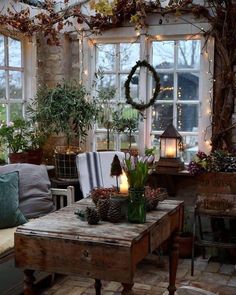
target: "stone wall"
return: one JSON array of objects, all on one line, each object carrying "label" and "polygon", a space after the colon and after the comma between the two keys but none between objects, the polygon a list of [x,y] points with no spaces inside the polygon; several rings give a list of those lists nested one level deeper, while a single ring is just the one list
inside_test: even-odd
[{"label": "stone wall", "polygon": [[[60,46],[49,46],[43,36],[37,36],[37,86],[39,87],[45,85],[51,87],[55,86],[60,82],[64,80],[68,80],[79,81],[79,42],[76,35],[67,35],[61,35],[60,42]],[[44,147],[44,162],[47,164],[54,164],[53,154],[55,146],[63,146],[67,144],[65,137],[60,134],[59,135],[51,136],[48,139]],[[72,145],[78,144],[76,138]]]}]

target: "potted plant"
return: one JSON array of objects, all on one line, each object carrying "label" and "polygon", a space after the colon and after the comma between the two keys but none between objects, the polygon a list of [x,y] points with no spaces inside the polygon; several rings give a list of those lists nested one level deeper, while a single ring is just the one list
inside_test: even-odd
[{"label": "potted plant", "polygon": [[40,131],[31,121],[20,118],[14,120],[9,124],[3,123],[0,127],[0,143],[4,146],[9,149],[9,158],[11,163],[25,163],[40,164],[42,159],[43,153],[41,148],[45,140],[45,134]]},{"label": "potted plant", "polygon": [[190,210],[189,208],[185,208],[184,217],[184,222],[182,231],[180,232],[179,239],[179,256],[182,258],[190,258],[192,254],[192,250],[193,240],[194,239],[193,234],[193,219],[192,221],[193,213],[191,216]]},{"label": "potted plant", "polygon": [[138,130],[138,112],[135,110],[129,107],[121,107],[120,109],[116,110],[113,114],[113,130],[114,130],[119,133],[123,133],[128,134],[129,142],[128,151],[133,155],[137,155],[138,151],[136,149],[132,149],[132,143],[133,133]]},{"label": "potted plant", "polygon": [[[95,101],[90,101],[89,98],[88,93],[83,85],[68,81],[64,81],[64,82],[57,84],[56,87],[49,87],[46,85],[41,86],[38,90],[34,102],[28,107],[28,112],[34,122],[37,122],[40,129],[45,131],[50,134],[56,133],[57,134],[62,133],[66,136],[67,143],[67,147],[59,147],[55,149],[55,160],[57,176],[60,178],[77,178],[78,176],[75,163],[75,159],[76,155],[80,150],[81,143],[84,143],[86,138],[88,129],[91,128],[96,119],[98,111],[98,108]],[[74,149],[71,146],[72,139],[76,137],[78,140],[79,146]]]},{"label": "potted plant", "polygon": [[98,90],[98,96],[99,102],[101,106],[99,110],[98,120],[98,124],[101,124],[101,126],[106,128],[107,138],[106,137],[107,150],[110,150],[110,134],[113,129],[114,131],[113,124],[113,115],[116,105],[111,101],[114,99],[116,91],[114,87],[99,87]]}]

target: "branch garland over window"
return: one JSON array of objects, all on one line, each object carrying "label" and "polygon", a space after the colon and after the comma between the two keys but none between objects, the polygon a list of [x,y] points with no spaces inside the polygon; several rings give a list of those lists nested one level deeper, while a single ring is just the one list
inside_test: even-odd
[{"label": "branch garland over window", "polygon": [[[131,70],[129,74],[125,83],[125,92],[126,100],[127,104],[130,104],[131,106],[139,111],[142,111],[153,105],[157,99],[158,95],[160,91],[160,79],[156,71],[153,66],[149,64],[146,60],[140,61],[140,60],[136,62],[136,64]],[[136,103],[130,95],[130,83],[134,74],[139,67],[146,67],[152,74],[155,81],[155,90],[153,94],[153,96],[146,104],[144,103]]]}]

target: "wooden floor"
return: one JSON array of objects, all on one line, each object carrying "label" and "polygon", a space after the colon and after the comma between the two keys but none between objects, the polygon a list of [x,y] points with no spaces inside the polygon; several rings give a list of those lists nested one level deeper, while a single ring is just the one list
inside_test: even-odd
[{"label": "wooden floor", "polygon": [[[236,295],[236,270],[235,265],[229,264],[222,264],[218,262],[210,262],[206,259],[198,258],[195,264],[195,274],[192,278],[190,274],[190,260],[188,259],[180,260],[178,270],[176,283],[180,295],[198,295],[202,294],[197,291],[199,288],[209,292],[203,293],[208,295],[212,294],[223,295]],[[168,261],[167,257],[160,257],[156,255],[151,255],[138,266],[135,277],[135,283],[133,289],[133,294],[138,295],[161,295],[166,294],[168,283]],[[38,292],[43,295],[96,295],[93,287],[94,281],[91,279],[85,278],[78,276],[68,276],[66,277],[59,277],[51,287],[45,290]],[[122,286],[116,282],[103,282],[102,295],[117,295],[121,294]],[[191,286],[192,290],[189,294],[189,290],[180,288],[184,286]]]}]

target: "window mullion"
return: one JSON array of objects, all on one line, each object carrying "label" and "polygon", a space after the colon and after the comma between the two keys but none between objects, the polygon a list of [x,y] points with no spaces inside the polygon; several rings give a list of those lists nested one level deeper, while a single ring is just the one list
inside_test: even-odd
[{"label": "window mullion", "polygon": [[[8,124],[10,120],[10,105],[9,88],[9,71],[8,69],[5,71],[5,75],[6,91],[6,102],[7,100],[6,107],[6,120]],[[8,68],[9,66],[9,54],[8,45],[9,45],[8,41],[8,37],[4,37],[4,42],[5,60],[5,66]]]},{"label": "window mullion", "polygon": [[[116,102],[117,100],[121,101],[121,80],[120,59],[120,43],[116,44],[116,67],[115,71],[116,79],[116,90],[117,88],[116,95]],[[115,149],[118,150],[119,150],[121,146],[121,142],[120,136],[117,132],[115,135],[114,133],[114,141]]]},{"label": "window mullion", "polygon": [[173,75],[174,79],[174,91],[173,96],[174,94],[173,101],[173,125],[177,127],[177,114],[178,98],[178,94],[177,96],[178,91],[177,86],[178,88],[178,83],[177,78],[178,80],[177,73],[177,62],[178,58],[177,54],[178,50],[178,41],[175,41],[174,50],[174,71]]}]

